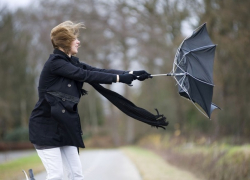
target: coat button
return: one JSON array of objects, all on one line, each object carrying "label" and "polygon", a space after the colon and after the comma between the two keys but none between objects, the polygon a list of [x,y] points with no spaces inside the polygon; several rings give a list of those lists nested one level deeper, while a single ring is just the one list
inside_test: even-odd
[{"label": "coat button", "polygon": [[63,108],[62,113],[65,113],[65,109],[64,110]]},{"label": "coat button", "polygon": [[68,87],[71,87],[71,84],[68,84]]},{"label": "coat button", "polygon": [[62,101],[65,101],[65,98],[62,98]]}]

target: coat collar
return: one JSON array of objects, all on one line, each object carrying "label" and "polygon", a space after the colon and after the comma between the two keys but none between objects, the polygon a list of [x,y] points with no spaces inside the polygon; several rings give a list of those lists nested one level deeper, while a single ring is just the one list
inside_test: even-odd
[{"label": "coat collar", "polygon": [[57,54],[61,55],[66,58],[66,59],[70,61],[71,59],[67,54],[62,51],[58,49],[54,49],[53,54]]},{"label": "coat collar", "polygon": [[74,56],[71,56],[71,58],[65,53],[62,51],[58,49],[54,49],[53,54],[57,54],[62,56],[66,58],[65,59],[69,61],[74,64],[78,62],[78,58]]}]

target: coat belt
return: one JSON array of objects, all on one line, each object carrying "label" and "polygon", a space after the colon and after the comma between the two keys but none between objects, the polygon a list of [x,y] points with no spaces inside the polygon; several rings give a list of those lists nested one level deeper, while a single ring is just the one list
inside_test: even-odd
[{"label": "coat belt", "polygon": [[80,103],[79,102],[80,99],[74,96],[69,95],[61,92],[56,91],[54,92],[47,92],[47,93],[59,98],[69,101],[76,103]]}]

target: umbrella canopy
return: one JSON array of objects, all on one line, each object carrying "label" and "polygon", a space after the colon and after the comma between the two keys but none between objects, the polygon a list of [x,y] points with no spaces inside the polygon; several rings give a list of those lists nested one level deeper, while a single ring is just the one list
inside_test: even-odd
[{"label": "umbrella canopy", "polygon": [[213,110],[219,107],[212,103],[213,89],[214,86],[213,81],[213,71],[214,57],[216,46],[211,40],[209,36],[206,28],[206,24],[204,24],[196,29],[191,36],[186,38],[179,47],[176,53],[173,66],[173,69],[170,75],[174,76],[175,79],[178,85],[178,90],[180,95],[191,100],[194,104],[197,103],[204,111],[206,115],[210,118],[211,114]]}]

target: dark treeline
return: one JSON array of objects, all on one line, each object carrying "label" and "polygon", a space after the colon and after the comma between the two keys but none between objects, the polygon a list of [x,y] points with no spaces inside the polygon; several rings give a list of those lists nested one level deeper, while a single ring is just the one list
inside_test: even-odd
[{"label": "dark treeline", "polygon": [[194,137],[201,134],[215,140],[222,138],[229,137],[230,142],[235,143],[246,142],[250,134],[250,114],[247,109],[250,101],[248,96],[250,80],[248,57],[248,50],[250,43],[250,24],[248,16],[248,8],[250,4],[247,0],[237,2],[232,0],[193,0],[189,1],[179,0],[145,0],[129,1],[123,0],[105,1],[91,0],[80,0],[64,1],[59,3],[55,0],[39,1],[25,8],[10,13],[6,7],[0,10],[0,113],[0,141],[9,141],[27,140],[28,124],[29,115],[37,100],[37,83],[41,69],[53,49],[49,38],[50,31],[54,26],[66,20],[71,20],[77,22],[84,22],[87,29],[82,31],[80,36],[81,46],[78,56],[80,60],[96,67],[130,70],[137,70],[144,69],[153,74],[170,72],[176,50],[185,37],[191,30],[186,28],[185,23],[193,29],[206,22],[209,33],[214,43],[218,44],[214,67],[214,80],[215,84],[213,101],[220,106],[223,110],[214,112],[211,121],[202,115],[192,104],[178,95],[176,84],[171,77],[157,77],[141,82],[135,82],[133,87],[117,84],[108,87],[122,94],[136,104],[154,113],[156,108],[167,117],[170,124],[165,131],[155,129],[125,116],[97,93],[86,82],[83,88],[89,91],[88,95],[83,97],[79,105],[79,109],[84,135],[89,136],[96,134],[109,135],[116,145],[132,142],[151,132],[166,133],[170,132],[175,135],[184,135],[188,137]]}]

